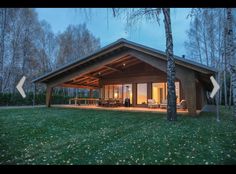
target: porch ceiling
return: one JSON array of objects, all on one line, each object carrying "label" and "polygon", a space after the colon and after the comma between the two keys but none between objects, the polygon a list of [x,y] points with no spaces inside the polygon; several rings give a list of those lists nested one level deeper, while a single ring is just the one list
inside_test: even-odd
[{"label": "porch ceiling", "polygon": [[138,59],[130,55],[127,55],[123,57],[105,65],[100,67],[99,69],[91,71],[83,75],[80,75],[73,78],[60,85],[62,87],[82,88],[92,89],[96,89],[99,88],[99,80],[105,76],[111,74],[115,72],[122,72],[126,69],[142,62]]}]

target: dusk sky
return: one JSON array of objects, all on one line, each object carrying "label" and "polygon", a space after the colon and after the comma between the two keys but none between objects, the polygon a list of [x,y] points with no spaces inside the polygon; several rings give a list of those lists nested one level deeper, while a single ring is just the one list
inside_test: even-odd
[{"label": "dusk sky", "polygon": [[[102,47],[115,41],[120,38],[124,38],[159,50],[165,51],[165,36],[163,20],[163,14],[160,15],[160,26],[157,22],[153,23],[147,22],[144,20],[136,26],[132,28],[127,29],[126,24],[126,20],[121,18],[114,18],[112,15],[112,11],[106,8],[98,8],[90,10],[92,14],[89,18],[84,13],[82,14],[80,10],[73,8],[38,8],[37,10],[40,20],[46,20],[51,26],[54,33],[63,32],[69,24],[77,25],[78,24],[86,23],[88,28],[95,36],[100,38],[101,44]],[[186,52],[184,45],[184,43],[187,39],[186,31],[189,27],[190,22],[191,18],[186,18],[190,11],[190,9],[182,8],[172,8],[171,11],[172,27],[174,46],[174,54],[180,56],[187,53]]]}]

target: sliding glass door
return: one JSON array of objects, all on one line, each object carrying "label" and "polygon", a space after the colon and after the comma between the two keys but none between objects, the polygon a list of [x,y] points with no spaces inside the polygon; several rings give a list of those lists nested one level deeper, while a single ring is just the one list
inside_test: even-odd
[{"label": "sliding glass door", "polygon": [[147,104],[147,83],[140,83],[138,84],[137,85],[137,104]]},{"label": "sliding glass door", "polygon": [[[158,103],[162,103],[167,100],[167,83],[152,83],[152,98]],[[180,102],[180,86],[179,82],[175,82],[176,94],[177,99],[176,101],[177,103]]]}]

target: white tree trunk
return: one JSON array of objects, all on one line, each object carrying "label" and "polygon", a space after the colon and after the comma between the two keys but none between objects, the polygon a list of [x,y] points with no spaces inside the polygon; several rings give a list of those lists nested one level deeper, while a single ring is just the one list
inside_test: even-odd
[{"label": "white tree trunk", "polygon": [[168,99],[167,108],[167,118],[169,121],[173,121],[177,120],[176,109],[176,101],[175,82],[175,64],[173,52],[173,43],[171,26],[170,11],[170,9],[168,8],[164,8],[162,9],[164,16],[165,31],[166,37],[166,45],[167,63],[167,80],[168,90],[167,101]]},{"label": "white tree trunk", "polygon": [[233,21],[232,10],[233,9],[229,8],[227,10],[227,39],[227,57],[229,61],[229,68],[231,75],[231,80],[233,99],[233,114],[235,118],[236,116],[236,60],[234,54],[234,50],[233,33],[233,29],[232,25]]}]

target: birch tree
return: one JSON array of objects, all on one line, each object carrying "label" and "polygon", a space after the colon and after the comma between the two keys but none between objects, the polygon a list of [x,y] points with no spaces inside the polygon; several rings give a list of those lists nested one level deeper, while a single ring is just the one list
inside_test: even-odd
[{"label": "birch tree", "polygon": [[227,58],[229,62],[228,65],[228,67],[230,71],[231,76],[231,80],[233,99],[233,114],[236,119],[236,60],[235,56],[234,51],[235,46],[233,38],[234,37],[233,32],[233,19],[232,10],[231,8],[227,8],[227,24],[226,22],[227,30],[227,42],[226,49],[227,47],[226,54]]},{"label": "birch tree", "polygon": [[167,102],[168,100],[167,107],[167,119],[170,121],[175,121],[177,120],[176,109],[176,102],[175,81],[175,63],[173,51],[173,45],[172,30],[171,25],[170,8],[138,8],[136,9],[113,9],[113,14],[116,18],[116,15],[124,14],[126,16],[127,22],[130,25],[136,24],[142,20],[144,18],[146,18],[146,20],[151,20],[157,22],[159,22],[159,16],[162,12],[164,16],[164,21],[166,40],[166,45],[167,65],[167,87],[168,85],[167,92]]}]

